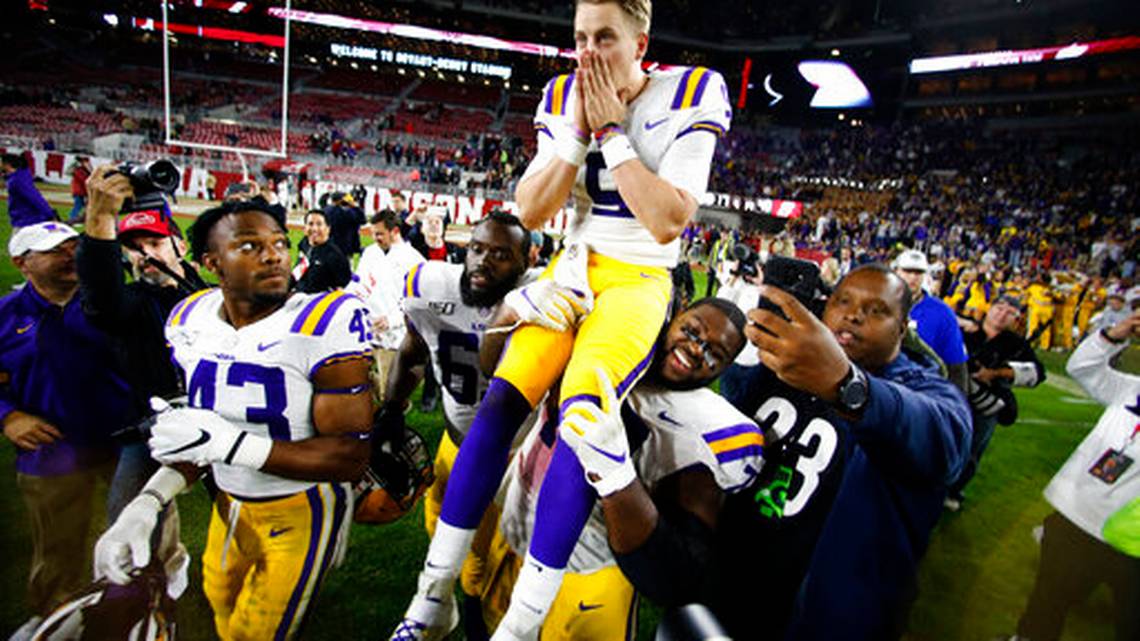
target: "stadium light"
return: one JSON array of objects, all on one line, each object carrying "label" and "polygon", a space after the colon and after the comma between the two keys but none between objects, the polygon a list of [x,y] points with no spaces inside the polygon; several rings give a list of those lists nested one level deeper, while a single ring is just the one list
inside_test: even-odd
[{"label": "stadium light", "polygon": [[920,58],[912,60],[909,64],[910,73],[915,75],[983,68],[1058,61],[1130,50],[1140,49],[1140,36],[1129,36],[1125,37],[1083,43],[1075,42],[1069,45],[1019,50],[1006,50]]},{"label": "stadium light", "polygon": [[424,41],[445,42],[478,48],[549,57],[575,58],[574,49],[562,49],[555,46],[533,43],[507,40],[489,36],[447,31],[405,24],[391,23],[316,12],[277,7],[271,7],[266,10],[270,16],[283,19],[287,18],[297,22],[312,24],[333,28],[377,33]]}]

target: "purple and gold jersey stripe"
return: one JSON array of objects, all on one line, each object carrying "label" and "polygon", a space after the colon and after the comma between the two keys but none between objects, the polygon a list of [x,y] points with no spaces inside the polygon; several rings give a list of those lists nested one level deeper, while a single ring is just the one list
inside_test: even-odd
[{"label": "purple and gold jersey stripe", "polygon": [[707,132],[712,133],[718,137],[723,136],[726,132],[725,128],[720,124],[713,121],[698,121],[680,132],[676,137],[677,139],[691,133],[700,132]]},{"label": "purple and gold jersey stripe", "polygon": [[694,67],[685,72],[680,81],[671,106],[672,110],[688,109],[699,105],[711,73],[709,69],[702,67]]},{"label": "purple and gold jersey stripe", "polygon": [[763,433],[751,422],[732,426],[706,434],[703,437],[717,458],[718,462],[724,463],[750,456],[758,456],[762,454],[764,442]]},{"label": "purple and gold jersey stripe", "polygon": [[192,310],[205,295],[216,290],[212,289],[205,289],[191,295],[175,306],[170,315],[168,326],[179,326],[185,324]]},{"label": "purple and gold jersey stripe", "polygon": [[405,278],[405,285],[404,298],[417,298],[421,296],[419,285],[421,270],[424,263],[420,263],[412,267],[407,274]]},{"label": "purple and gold jersey stripe", "polygon": [[565,115],[568,100],[574,81],[574,74],[565,74],[556,77],[550,84],[544,103],[544,111],[549,114],[557,116]]},{"label": "purple and gold jersey stripe", "polygon": [[535,123],[534,128],[538,134],[544,134],[553,139],[554,137],[550,130],[548,126],[543,123]]},{"label": "purple and gold jersey stripe", "polygon": [[308,304],[297,317],[290,330],[293,333],[314,336],[323,334],[334,316],[336,311],[345,301],[352,297],[342,290],[336,290],[315,299]]},{"label": "purple and gold jersey stripe", "polygon": [[[308,377],[312,378],[318,370],[326,366],[356,360],[371,360],[373,357],[373,353],[371,349],[368,350],[343,352],[331,355],[322,359],[311,368]],[[324,390],[317,390],[318,393],[324,393]]]}]

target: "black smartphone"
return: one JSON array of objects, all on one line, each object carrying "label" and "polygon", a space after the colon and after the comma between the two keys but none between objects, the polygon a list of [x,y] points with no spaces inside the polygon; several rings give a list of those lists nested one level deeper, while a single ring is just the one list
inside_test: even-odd
[{"label": "black smartphone", "polygon": [[[809,309],[814,309],[814,301],[820,288],[820,269],[814,262],[805,260],[780,256],[772,256],[763,264],[763,285],[776,287],[792,295],[802,304]],[[766,309],[786,319],[788,318],[779,307],[761,295],[757,304],[757,308]]]}]

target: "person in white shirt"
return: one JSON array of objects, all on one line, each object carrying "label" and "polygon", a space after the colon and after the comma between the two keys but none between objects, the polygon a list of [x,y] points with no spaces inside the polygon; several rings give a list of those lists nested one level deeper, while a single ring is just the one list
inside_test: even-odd
[{"label": "person in white shirt", "polygon": [[1083,601],[1102,582],[1113,591],[1116,639],[1140,639],[1140,619],[1136,616],[1140,587],[1140,468],[1134,464],[1140,452],[1140,376],[1119,372],[1109,366],[1113,358],[1127,348],[1130,340],[1140,339],[1140,309],[1124,320],[1085,339],[1073,353],[1065,367],[1069,375],[1106,408],[1098,422],[1049,483],[1043,494],[1057,511],[1045,518],[1040,563],[1033,591],[1012,640],[1052,641],[1060,637],[1068,609]]},{"label": "person in white shirt", "polygon": [[427,260],[402,238],[399,218],[393,211],[385,209],[371,217],[371,230],[375,243],[364,249],[351,284],[345,289],[363,299],[369,308],[372,321],[374,355],[377,369],[373,375],[374,387],[382,402],[388,373],[406,332],[402,302],[405,277],[414,266]]}]

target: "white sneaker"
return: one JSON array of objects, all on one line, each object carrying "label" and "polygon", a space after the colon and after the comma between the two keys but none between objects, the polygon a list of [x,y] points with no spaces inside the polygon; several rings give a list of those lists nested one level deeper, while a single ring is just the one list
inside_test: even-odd
[{"label": "white sneaker", "polygon": [[29,641],[42,623],[44,618],[37,616],[33,616],[28,620],[9,637],[9,641]]},{"label": "white sneaker", "polygon": [[956,498],[948,497],[944,499],[944,508],[952,512],[957,512],[961,509],[962,505],[961,500]]},{"label": "white sneaker", "polygon": [[419,587],[402,620],[390,636],[388,641],[436,641],[446,638],[459,624],[460,616],[454,594],[454,579],[436,579],[428,577],[421,573],[419,579]]}]

